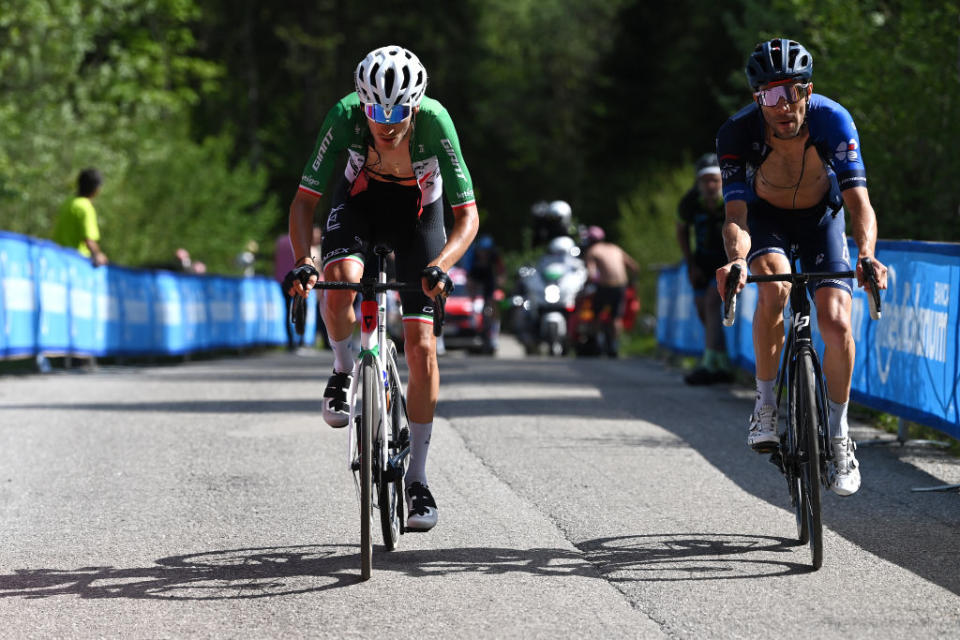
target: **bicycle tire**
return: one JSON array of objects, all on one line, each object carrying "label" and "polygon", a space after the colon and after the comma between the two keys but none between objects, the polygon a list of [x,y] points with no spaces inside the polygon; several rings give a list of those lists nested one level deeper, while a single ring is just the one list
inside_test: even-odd
[{"label": "bicycle tire", "polygon": [[[378,500],[382,533],[386,551],[396,550],[402,530],[404,510],[403,479],[405,464],[402,458],[398,466],[391,468],[386,464],[381,464],[380,471],[381,476],[378,488]],[[403,447],[401,432],[407,424],[404,395],[397,365],[398,351],[393,341],[388,339],[386,349],[385,366],[388,380],[389,428],[381,437],[379,445],[386,455],[380,455],[381,462],[392,459],[400,453]]]},{"label": "bicycle tire", "polygon": [[359,434],[360,444],[360,487],[361,507],[360,511],[361,529],[361,579],[368,580],[372,575],[372,476],[373,438],[374,422],[378,419],[377,400],[379,377],[379,369],[371,356],[366,356],[361,365],[361,410]]},{"label": "bicycle tire", "polygon": [[817,402],[817,389],[813,357],[809,350],[804,347],[798,356],[797,385],[800,417],[798,435],[800,439],[801,449],[805,455],[800,463],[800,477],[808,521],[809,544],[813,569],[817,571],[823,564],[823,543],[821,505],[821,472],[820,445],[821,417]]},{"label": "bicycle tire", "polygon": [[782,448],[781,457],[783,471],[786,478],[797,527],[797,545],[806,545],[809,541],[809,520],[807,514],[806,501],[800,477],[798,460],[801,454],[798,433],[803,419],[799,414],[799,394],[796,387],[797,372],[798,362],[791,358],[788,391],[788,405],[787,428],[781,443]]}]

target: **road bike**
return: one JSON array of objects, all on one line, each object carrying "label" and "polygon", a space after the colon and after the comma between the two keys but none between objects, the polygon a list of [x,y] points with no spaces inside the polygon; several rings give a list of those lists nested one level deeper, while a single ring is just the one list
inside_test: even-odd
[{"label": "road bike", "polygon": [[[807,293],[807,285],[826,280],[854,278],[854,271],[798,273],[795,268],[797,255],[794,247],[790,254],[791,274],[751,275],[747,277],[747,283],[783,281],[791,283],[790,306],[792,312],[787,331],[787,340],[777,378],[777,405],[778,409],[786,386],[788,410],[785,430],[779,433],[779,444],[756,449],[762,453],[769,453],[771,462],[777,466],[786,478],[791,501],[795,514],[799,544],[809,544],[813,569],[820,569],[823,561],[823,545],[821,507],[821,487],[830,488],[826,465],[833,460],[829,429],[826,388],[820,363],[812,341],[810,322],[810,303]],[[724,299],[723,324],[733,326],[736,310],[736,286],[740,279],[743,267],[736,262],[728,275]],[[873,262],[865,256],[861,263],[869,289],[867,295],[873,320],[881,318],[880,297]]]},{"label": "road bike", "polygon": [[[314,289],[333,290],[351,290],[360,293],[360,350],[353,367],[353,376],[347,399],[350,410],[348,436],[349,447],[348,460],[359,493],[361,534],[361,579],[368,580],[372,571],[373,530],[374,511],[378,512],[385,550],[394,551],[404,530],[404,473],[410,449],[406,398],[398,364],[398,349],[386,334],[387,291],[422,291],[420,283],[387,282],[386,257],[393,250],[382,244],[374,248],[378,264],[378,276],[362,278],[360,282],[321,281],[314,284]],[[295,295],[289,316],[297,331],[302,333],[305,320],[305,299]],[[434,299],[434,335],[438,337],[443,327],[445,294]]]}]

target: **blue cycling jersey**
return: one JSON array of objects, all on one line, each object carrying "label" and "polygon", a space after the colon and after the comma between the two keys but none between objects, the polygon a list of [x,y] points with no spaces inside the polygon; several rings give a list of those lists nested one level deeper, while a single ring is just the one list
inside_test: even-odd
[{"label": "blue cycling jersey", "polygon": [[[824,163],[831,186],[827,202],[832,209],[837,210],[842,206],[841,192],[854,187],[866,186],[866,174],[856,127],[848,111],[840,104],[819,94],[812,94],[807,107],[806,122],[809,133],[808,145],[813,145]],[[716,143],[723,181],[723,193],[725,201],[740,200],[751,202],[757,198],[754,188],[754,173],[771,151],[765,140],[765,129],[763,117],[757,104],[753,102],[729,118],[721,127],[718,133]]]}]

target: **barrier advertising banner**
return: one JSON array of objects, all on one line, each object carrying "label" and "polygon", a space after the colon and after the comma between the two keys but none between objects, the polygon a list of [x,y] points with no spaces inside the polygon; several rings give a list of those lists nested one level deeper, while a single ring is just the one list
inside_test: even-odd
[{"label": "barrier advertising banner", "polygon": [[[882,293],[882,318],[876,322],[870,319],[865,291],[857,288],[853,296],[851,321],[856,353],[851,395],[854,400],[868,406],[941,429],[953,437],[960,438],[960,410],[957,397],[960,384],[960,295],[960,245],[905,241],[879,241],[876,257],[888,267],[888,289]],[[693,306],[693,292],[687,279],[685,267],[681,265],[661,272],[658,283],[658,343],[678,353],[699,354],[703,348],[703,332]],[[753,369],[752,317],[756,306],[756,285],[750,284],[738,298],[737,319],[734,327],[725,329],[730,358],[749,371]],[[815,330],[815,341],[822,358],[823,342]],[[856,247],[851,241],[851,254],[855,259]],[[815,310],[810,322],[817,327]]]}]

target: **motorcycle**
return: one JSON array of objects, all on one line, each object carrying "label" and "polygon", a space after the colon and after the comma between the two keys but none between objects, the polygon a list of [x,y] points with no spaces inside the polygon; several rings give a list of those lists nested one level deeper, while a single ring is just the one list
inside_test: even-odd
[{"label": "motorcycle", "polygon": [[541,259],[536,267],[524,266],[518,270],[518,289],[512,300],[514,312],[513,325],[528,355],[540,354],[541,346],[545,344],[550,355],[557,356],[565,355],[569,351],[568,320],[574,310],[576,297],[586,282],[586,270],[579,259],[549,255]]}]

